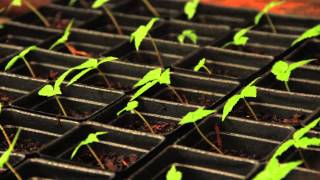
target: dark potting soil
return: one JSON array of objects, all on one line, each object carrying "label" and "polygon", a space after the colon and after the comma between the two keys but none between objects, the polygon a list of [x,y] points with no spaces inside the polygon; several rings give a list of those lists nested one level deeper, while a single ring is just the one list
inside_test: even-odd
[{"label": "dark potting soil", "polygon": [[[33,152],[39,150],[43,145],[42,143],[34,139],[30,138],[26,138],[22,136],[20,136],[14,148],[14,152],[25,153]],[[9,147],[5,139],[2,134],[0,144],[0,150],[3,151],[7,150],[8,146]],[[11,133],[7,131],[6,131],[11,141],[14,139],[15,133]]]},{"label": "dark potting soil", "polygon": [[254,53],[264,55],[268,55],[267,53],[261,50],[259,50],[255,48],[247,46],[241,46],[231,45],[226,48],[229,49],[239,51],[251,53]]},{"label": "dark potting soil", "polygon": [[[54,80],[58,77],[59,73],[57,70],[52,69],[48,67],[44,67],[38,64],[33,64],[32,61],[30,63],[33,70],[36,76],[36,78],[44,79],[49,80]],[[31,77],[32,76],[29,71],[25,65],[23,65],[23,67],[16,70],[14,70],[14,72],[19,74]]]},{"label": "dark potting soil", "polygon": [[123,91],[128,91],[132,90],[132,85],[121,84],[120,82],[113,82],[111,78],[107,77],[111,84],[111,87],[107,86],[107,85],[103,79],[102,77],[98,76],[97,77],[91,78],[83,81],[84,84],[86,84],[98,87],[110,89],[122,90]]},{"label": "dark potting soil", "polygon": [[15,99],[17,97],[15,97],[11,95],[9,95],[11,94],[3,91],[0,91],[0,101],[1,103],[6,105],[7,104],[11,101]]},{"label": "dark potting soil", "polygon": [[[55,16],[46,16],[45,14],[45,17],[49,23],[50,25],[49,29],[50,28],[63,29],[65,29],[70,21],[70,19],[66,18],[64,18],[62,12],[57,12]],[[34,17],[34,19],[30,22],[28,23],[35,25],[39,25],[44,26],[44,24],[38,19],[40,18]]]},{"label": "dark potting soil", "polygon": [[142,64],[149,65],[158,66],[159,64],[158,60],[156,55],[147,53],[145,52],[131,52],[123,58],[120,58],[127,62]]}]

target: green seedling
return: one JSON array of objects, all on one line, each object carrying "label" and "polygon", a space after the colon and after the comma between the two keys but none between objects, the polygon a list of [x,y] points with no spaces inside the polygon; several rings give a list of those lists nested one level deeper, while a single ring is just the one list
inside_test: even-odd
[{"label": "green seedling", "polygon": [[212,74],[212,73],[209,69],[205,64],[206,64],[206,59],[205,58],[201,58],[203,59],[199,60],[198,64],[195,66],[193,70],[196,72],[199,72],[202,67],[205,71],[207,71],[208,74]]},{"label": "green seedling", "polygon": [[68,40],[71,33],[72,26],[74,22],[74,20],[72,19],[67,26],[65,30],[63,35],[55,42],[50,46],[49,50],[51,50],[58,46],[58,45],[65,44],[66,46],[68,45],[66,45]]},{"label": "green seedling", "polygon": [[152,12],[152,15],[156,17],[160,17],[160,15],[158,11],[156,9],[149,1],[150,0],[142,0],[142,1],[147,8],[150,12],[151,14]]},{"label": "green seedling", "polygon": [[155,132],[154,132],[152,127],[151,126],[141,113],[137,110],[135,109],[139,106],[139,102],[137,101],[130,101],[126,104],[128,105],[117,113],[117,116],[121,115],[124,112],[130,112],[130,113],[138,115],[139,117],[145,124],[148,128],[149,130],[152,134],[155,134]]},{"label": "green seedling", "polygon": [[18,140],[19,136],[21,132],[21,129],[19,128],[11,144],[10,144],[8,149],[1,155],[0,160],[0,168],[3,168],[5,164],[7,166],[9,170],[13,173],[18,180],[22,180],[22,178],[21,177],[9,162],[10,156],[14,149],[14,147]]},{"label": "green seedling", "polygon": [[149,37],[153,47],[156,53],[158,61],[161,67],[163,67],[163,63],[160,52],[154,40],[149,33],[149,32],[153,26],[159,19],[160,18],[153,18],[146,24],[148,25],[140,25],[135,32],[132,33],[130,38],[130,42],[134,42],[136,50],[139,51],[140,46],[142,42],[147,36]]},{"label": "green seedling", "polygon": [[170,70],[169,68],[162,72],[162,70],[161,68],[157,68],[148,72],[141,80],[136,83],[133,87],[136,88],[141,86],[141,88],[131,97],[130,101],[132,101],[139,97],[145,92],[151,88],[158,83],[161,85],[166,85],[175,95],[181,103],[184,103],[183,99],[181,97],[177,92],[171,85]]},{"label": "green seedling", "polygon": [[188,38],[193,44],[197,44],[198,37],[196,33],[192,30],[191,29],[187,29],[187,30],[182,31],[182,33],[177,37],[178,41],[180,44],[184,44],[185,39]]},{"label": "green seedling", "polygon": [[187,1],[184,7],[184,12],[188,19],[189,20],[191,20],[195,15],[197,11],[198,6],[200,2],[200,0],[188,0],[188,3]]},{"label": "green seedling", "polygon": [[233,39],[233,41],[229,42],[222,46],[222,48],[225,48],[231,45],[241,46],[245,46],[247,43],[249,39],[250,38],[245,35],[254,27],[252,26],[249,27],[240,29],[234,36]]},{"label": "green seedling", "polygon": [[182,176],[182,172],[177,170],[175,165],[172,165],[170,169],[167,173],[166,176],[166,180],[182,180],[183,174]]},{"label": "green seedling", "polygon": [[320,36],[320,24],[313,27],[314,28],[309,29],[306,31],[295,40],[291,45],[292,46],[293,46],[307,39],[312,38],[319,36]]},{"label": "green seedling", "polygon": [[35,73],[30,64],[27,60],[25,56],[31,52],[32,51],[33,51],[37,50],[37,46],[31,46],[27,48],[14,57],[9,61],[5,67],[5,71],[6,71],[10,70],[19,59],[23,60],[25,64],[28,69],[28,70],[33,78],[37,77],[36,76]]},{"label": "green seedling", "polygon": [[82,146],[86,146],[95,159],[99,165],[101,169],[105,169],[104,165],[103,164],[96,153],[95,152],[90,145],[90,144],[95,143],[101,142],[100,141],[98,137],[99,136],[107,134],[107,132],[97,132],[95,133],[90,133],[85,140],[81,141],[76,147],[73,151],[71,155],[70,159],[73,159],[74,157]]},{"label": "green seedling", "polygon": [[316,59],[310,59],[308,60],[303,60],[298,62],[292,63],[290,64],[282,60],[277,61],[273,66],[271,70],[272,74],[275,75],[277,80],[284,82],[286,88],[290,93],[290,89],[288,84],[292,71],[305,65],[315,60]]},{"label": "green seedling", "polygon": [[13,7],[20,7],[22,6],[22,2],[36,15],[45,26],[46,27],[50,27],[50,23],[48,21],[43,15],[40,11],[38,11],[36,7],[33,5],[27,0],[12,0],[11,3],[7,9],[7,11],[11,11],[9,10]]},{"label": "green seedling", "polygon": [[257,82],[256,81],[260,79],[260,77],[254,80],[249,84],[241,90],[240,94],[237,94],[228,99],[223,109],[222,121],[226,120],[225,119],[228,115],[233,109],[238,102],[239,102],[242,98],[250,112],[256,121],[258,121],[256,114],[250,105],[245,98],[256,98],[257,96],[257,87],[253,85]]},{"label": "green seedling", "polygon": [[202,107],[192,112],[187,113],[180,121],[179,124],[182,125],[188,124],[192,123],[195,127],[200,136],[216,151],[222,154],[224,153],[213,143],[204,135],[198,126],[196,122],[214,113],[216,113],[216,110],[206,110]]},{"label": "green seedling", "polygon": [[286,0],[279,1],[277,0],[276,1],[272,1],[265,6],[262,11],[261,11],[255,16],[254,23],[257,26],[259,24],[263,16],[265,16],[271,28],[273,33],[277,33],[276,29],[268,13],[269,13],[270,10],[275,7],[283,4]]}]

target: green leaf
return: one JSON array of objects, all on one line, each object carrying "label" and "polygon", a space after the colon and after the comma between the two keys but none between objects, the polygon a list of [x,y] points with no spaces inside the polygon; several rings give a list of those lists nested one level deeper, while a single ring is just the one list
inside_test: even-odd
[{"label": "green leaf", "polygon": [[71,29],[74,21],[73,18],[69,23],[64,32],[63,36],[56,41],[55,43],[50,46],[49,50],[51,50],[55,48],[57,46],[61,44],[63,44],[67,42],[71,33]]},{"label": "green leaf", "polygon": [[34,45],[32,46],[31,46],[27,48],[11,59],[7,64],[5,68],[5,71],[10,70],[15,63],[20,59],[25,58],[25,57],[29,52],[37,50],[38,47]]},{"label": "green leaf", "polygon": [[104,63],[110,62],[113,61],[120,59],[119,58],[111,56],[107,56],[109,57],[104,57],[99,59],[98,66]]},{"label": "green leaf", "polygon": [[253,27],[252,26],[245,28],[241,29],[234,35],[233,40],[233,44],[234,44],[238,46],[245,46],[247,43],[249,39],[249,37],[245,36],[251,29]]},{"label": "green leaf", "polygon": [[290,70],[288,71],[292,71],[296,69],[312,62],[316,60],[317,59],[310,59],[306,60],[303,60],[296,62],[290,64],[288,69]]},{"label": "green leaf", "polygon": [[105,4],[111,0],[95,0],[91,7],[91,8],[96,9],[100,8],[101,7]]},{"label": "green leaf", "polygon": [[62,94],[62,91],[61,93],[60,88],[58,89],[53,89],[55,88],[51,85],[46,85],[38,91],[38,95],[41,96],[51,97],[53,96]]},{"label": "green leaf", "polygon": [[171,84],[170,75],[170,69],[169,68],[165,70],[161,75],[159,79],[159,83],[162,84],[170,85]]},{"label": "green leaf", "polygon": [[139,97],[140,96],[145,92],[155,85],[156,84],[158,83],[158,80],[155,80],[147,83],[138,90],[137,91],[131,98],[130,101],[132,101]]},{"label": "green leaf", "polygon": [[7,150],[1,155],[0,160],[0,168],[4,168],[2,167],[9,161],[10,157],[10,155],[14,149],[14,147],[19,137],[21,130],[20,128],[19,128],[11,144]]},{"label": "green leaf", "polygon": [[285,152],[291,147],[294,145],[294,141],[291,139],[289,140],[288,140],[279,146],[279,147],[273,155],[274,159],[275,158],[278,156],[280,156]]},{"label": "green leaf", "polygon": [[126,111],[129,112],[130,112],[137,108],[139,105],[138,101],[129,101],[127,104],[127,106],[118,112],[117,115],[118,116],[122,113]]},{"label": "green leaf", "polygon": [[67,86],[69,86],[73,84],[86,74],[92,70],[95,70],[92,68],[87,68],[89,69],[85,69],[81,71],[81,72],[77,74],[68,82]]},{"label": "green leaf", "polygon": [[232,110],[237,103],[238,103],[241,98],[241,96],[239,95],[235,95],[230,98],[228,100],[224,106],[223,110],[222,121],[226,120],[225,119]]},{"label": "green leaf", "polygon": [[192,42],[193,44],[197,44],[198,37],[196,33],[193,30],[189,29],[187,30],[181,31],[183,32],[179,35],[178,36],[177,38],[180,44],[184,44],[185,38],[189,38]]},{"label": "green leaf", "polygon": [[298,140],[298,141],[294,143],[294,145],[296,148],[300,148],[305,149],[309,147],[310,146],[320,146],[320,138],[312,138],[304,137]]},{"label": "green leaf", "polygon": [[259,81],[260,77],[259,77],[257,78],[251,82],[245,87],[242,90],[240,94],[241,98],[250,97],[257,97],[257,87],[252,85],[255,84],[258,79]]},{"label": "green leaf", "polygon": [[293,161],[295,162],[290,162],[282,164],[281,163],[279,167],[275,173],[275,178],[279,180],[283,179],[293,170],[303,163],[303,161]]},{"label": "green leaf", "polygon": [[298,130],[294,133],[293,138],[294,141],[298,141],[301,138],[312,129],[319,124],[320,120],[320,117],[314,120],[303,128],[302,128]]},{"label": "green leaf", "polygon": [[137,51],[138,51],[142,41],[143,41],[148,34],[150,30],[154,24],[156,22],[160,19],[158,18],[152,18],[148,23],[147,25],[142,25],[138,27],[136,31],[132,33],[130,38],[130,42],[134,41],[135,43],[135,47]]},{"label": "green leaf", "polygon": [[204,118],[211,114],[216,113],[216,110],[206,110],[202,107],[192,112],[187,113],[181,120],[179,123],[180,125],[184,125],[190,123],[195,123],[195,122]]},{"label": "green leaf", "polygon": [[78,0],[69,0],[68,6],[74,6],[75,4]]},{"label": "green leaf", "polygon": [[21,7],[22,3],[22,0],[12,0],[11,3],[12,7],[13,6]]},{"label": "green leaf", "polygon": [[265,6],[262,11],[259,12],[255,17],[254,21],[255,25],[258,25],[263,15],[267,14],[271,9],[277,6],[281,5],[286,1],[284,0],[282,1],[272,1]]},{"label": "green leaf", "polygon": [[166,176],[166,180],[182,180],[182,172],[178,171],[175,166],[176,165],[172,165],[170,169],[167,173]]},{"label": "green leaf", "polygon": [[85,140],[81,141],[74,150],[71,155],[71,158],[72,160],[78,151],[82,146],[90,144],[96,142],[100,142],[99,138],[97,137],[99,136],[107,134],[107,132],[98,132],[94,133],[90,133]]},{"label": "green leaf", "polygon": [[203,59],[199,60],[198,64],[195,66],[193,70],[197,72],[202,68],[204,68],[206,63],[206,59],[205,58],[201,58]]},{"label": "green leaf", "polygon": [[306,31],[291,44],[291,46],[293,46],[300,42],[305,40],[306,39],[307,39],[319,36],[320,34],[320,24],[313,27],[314,28],[309,29]]},{"label": "green leaf", "polygon": [[185,4],[184,9],[185,16],[186,14],[189,21],[190,20],[195,16],[197,9],[198,6],[200,2],[200,0],[190,0]]},{"label": "green leaf", "polygon": [[162,69],[161,68],[157,68],[155,69],[150,71],[140,80],[133,86],[134,88],[144,85],[149,82],[152,81],[156,80],[160,78]]}]

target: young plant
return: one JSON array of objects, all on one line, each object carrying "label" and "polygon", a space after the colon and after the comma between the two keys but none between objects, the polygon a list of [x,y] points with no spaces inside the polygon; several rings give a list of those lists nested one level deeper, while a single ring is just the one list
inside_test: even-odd
[{"label": "young plant", "polygon": [[256,98],[257,96],[257,87],[253,85],[257,82],[256,81],[260,79],[260,77],[259,77],[246,86],[241,90],[240,94],[237,94],[228,99],[223,109],[222,121],[226,120],[225,119],[235,106],[242,98],[245,103],[245,104],[256,121],[258,121],[256,114],[253,109],[250,105],[245,98]]},{"label": "young plant", "polygon": [[138,27],[136,31],[132,33],[130,38],[130,42],[134,41],[136,50],[139,51],[140,46],[142,42],[147,36],[149,37],[153,47],[156,53],[158,61],[161,67],[163,67],[163,63],[160,52],[154,40],[149,33],[149,32],[153,26],[159,19],[160,18],[153,18],[146,24],[148,25],[142,25]]},{"label": "young plant", "polygon": [[241,46],[245,46],[247,43],[249,39],[250,38],[245,35],[254,27],[252,26],[249,27],[240,29],[234,36],[233,39],[233,41],[229,42],[222,46],[222,48],[226,48],[228,46],[232,45]]},{"label": "young plant", "polygon": [[184,12],[188,19],[189,20],[190,20],[195,16],[198,6],[200,2],[200,0],[188,0],[188,3],[187,1],[184,7]]},{"label": "young plant", "polygon": [[160,15],[158,11],[156,9],[149,1],[150,0],[142,0],[142,1],[150,12],[154,15],[152,16],[159,17],[160,17]]},{"label": "young plant", "polygon": [[186,38],[190,39],[193,44],[197,44],[198,37],[196,33],[192,30],[191,29],[187,29],[187,30],[182,31],[182,33],[177,37],[178,41],[180,44],[184,44],[184,42]]},{"label": "young plant", "polygon": [[273,66],[271,70],[272,74],[275,75],[277,80],[282,81],[283,81],[288,92],[290,92],[290,89],[288,84],[292,71],[293,71],[298,68],[303,66],[315,60],[316,59],[311,59],[307,60],[303,60],[298,62],[292,63],[290,64],[282,60],[277,61]]},{"label": "young plant", "polygon": [[203,59],[199,60],[198,64],[195,66],[193,70],[196,72],[200,72],[199,71],[202,67],[206,72],[207,70],[207,73],[211,75],[212,73],[209,69],[205,64],[206,64],[206,59],[205,58],[201,58]]},{"label": "young plant", "polygon": [[18,180],[22,180],[21,176],[18,173],[9,162],[10,156],[14,149],[15,144],[16,144],[18,139],[21,132],[21,129],[19,128],[12,142],[11,144],[10,142],[9,148],[1,155],[0,160],[0,168],[3,168],[5,164],[7,166],[9,170],[13,173]]},{"label": "young plant", "polygon": [[263,16],[265,16],[271,28],[273,33],[277,33],[276,29],[268,13],[269,13],[270,10],[275,7],[283,4],[286,0],[280,0],[282,1],[275,0],[277,1],[272,1],[265,6],[262,11],[261,11],[255,16],[254,23],[257,26],[259,24]]},{"label": "young plant", "polygon": [[300,42],[305,40],[311,38],[315,37],[320,36],[320,24],[313,27],[314,28],[309,29],[306,31],[295,40],[291,45],[292,46],[293,46],[299,43]]},{"label": "young plant", "polygon": [[130,101],[126,104],[128,105],[117,113],[117,116],[121,115],[122,113],[126,111],[126,112],[130,112],[130,113],[138,115],[139,117],[145,124],[148,128],[151,133],[154,134],[156,133],[154,132],[152,127],[151,126],[141,113],[137,110],[135,109],[139,106],[139,102],[137,101]]},{"label": "young plant", "polygon": [[31,46],[27,48],[14,57],[9,61],[5,67],[5,71],[6,71],[10,70],[19,59],[23,60],[30,73],[33,78],[37,77],[36,76],[35,73],[32,68],[30,64],[25,57],[29,52],[37,50],[37,46]]},{"label": "young plant", "polygon": [[172,165],[170,169],[167,173],[166,176],[166,180],[182,180],[183,175],[182,172],[177,170],[175,165]]},{"label": "young plant", "polygon": [[148,72],[144,77],[133,86],[135,88],[142,86],[131,98],[130,101],[132,101],[139,97],[140,96],[145,92],[158,83],[161,85],[166,85],[175,95],[181,103],[184,103],[183,99],[171,85],[170,70],[168,67],[163,73],[161,68],[157,68]]},{"label": "young plant", "polygon": [[68,46],[66,45],[68,40],[71,33],[72,26],[74,22],[74,20],[72,19],[67,26],[62,36],[55,42],[50,46],[49,50],[51,50],[58,46],[58,45],[65,44],[68,49]]},{"label": "young plant", "polygon": [[70,159],[73,159],[74,157],[82,146],[86,146],[95,159],[99,165],[101,169],[105,169],[104,165],[103,164],[96,153],[95,152],[90,145],[90,144],[100,142],[99,138],[97,137],[99,136],[107,134],[107,132],[98,132],[94,133],[90,133],[87,137],[87,138],[80,142],[73,151],[71,155]]},{"label": "young plant", "polygon": [[179,124],[182,125],[188,124],[192,123],[195,127],[200,136],[215,150],[220,153],[223,154],[223,152],[213,143],[204,135],[198,126],[196,122],[214,113],[216,113],[216,110],[206,110],[202,107],[192,112],[187,113],[180,121]]}]

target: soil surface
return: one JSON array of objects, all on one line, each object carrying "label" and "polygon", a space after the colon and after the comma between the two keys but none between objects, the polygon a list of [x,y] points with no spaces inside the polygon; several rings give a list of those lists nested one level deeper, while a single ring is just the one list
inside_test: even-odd
[{"label": "soil surface", "polygon": [[[21,135],[17,142],[14,148],[14,152],[25,153],[33,152],[39,150],[43,145],[42,143],[33,138],[26,138],[22,136]],[[1,137],[0,146],[0,150],[5,151],[8,147],[8,145],[6,141],[3,137],[3,134]],[[9,137],[11,141],[14,139],[15,133],[11,133],[7,131]]]}]

